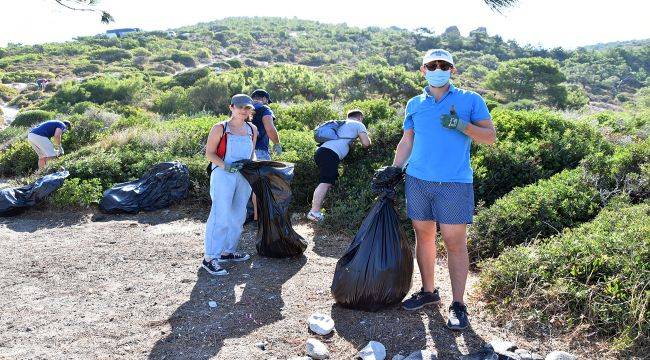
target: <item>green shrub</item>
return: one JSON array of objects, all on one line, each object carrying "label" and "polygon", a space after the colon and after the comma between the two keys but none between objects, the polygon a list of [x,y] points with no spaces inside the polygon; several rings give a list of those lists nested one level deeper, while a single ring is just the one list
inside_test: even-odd
[{"label": "green shrub", "polygon": [[200,79],[205,77],[209,75],[211,71],[208,67],[203,67],[205,68],[195,69],[189,70],[178,74],[173,77],[173,83],[186,88],[193,85]]},{"label": "green shrub", "polygon": [[101,68],[99,65],[95,64],[84,64],[86,65],[81,65],[73,69],[73,73],[78,76],[84,76],[100,72]]},{"label": "green shrub", "polygon": [[79,102],[90,101],[100,105],[112,101],[116,101],[125,104],[131,103],[137,93],[145,88],[145,84],[143,80],[138,77],[119,79],[112,77],[106,77],[100,76],[86,81],[79,84],[71,82],[63,84],[59,90],[45,103],[44,107],[51,110],[55,109],[61,112],[67,111],[69,107]]},{"label": "green shrub", "polygon": [[220,76],[216,77],[212,76],[205,77],[197,81],[194,86],[188,88],[188,96],[192,104],[194,112],[205,111],[211,111],[217,114],[225,114],[229,113],[229,106],[231,95],[243,92],[243,87],[244,81],[242,75],[236,75]]},{"label": "green shrub", "polygon": [[108,48],[100,49],[90,52],[89,57],[91,59],[97,60],[101,60],[108,63],[119,61],[125,59],[131,59],[132,57],[131,53],[127,50],[115,47],[110,47]]},{"label": "green shrub", "polygon": [[169,53],[165,55],[154,57],[154,61],[164,62],[166,60],[171,60],[172,62],[181,64],[187,67],[196,67],[196,62],[194,58],[190,53],[183,51],[174,50]]},{"label": "green shrub", "polygon": [[280,130],[279,134],[283,145],[283,152],[279,157],[273,158],[276,160],[290,162],[295,164],[294,177],[292,184],[292,208],[296,211],[302,211],[311,201],[313,191],[318,183],[318,169],[313,159],[316,148],[316,144],[313,139],[313,134],[307,131],[287,130]]},{"label": "green shrub", "polygon": [[598,189],[604,198],[608,198],[615,195],[625,194],[630,197],[633,202],[642,202],[650,196],[650,177],[648,173],[650,170],[650,138],[643,141],[617,147],[613,155],[609,156],[602,153],[594,153],[585,158],[582,164],[586,170],[588,183]]},{"label": "green shrub", "polygon": [[[25,138],[27,133],[28,129],[27,127],[18,127],[10,126],[0,130],[0,151],[1,151],[15,141],[22,138]],[[1,114],[0,117],[1,119]]]},{"label": "green shrub", "polygon": [[492,115],[497,132],[497,142],[491,146],[475,146],[471,160],[474,171],[475,196],[477,200],[489,205],[515,187],[527,185],[550,176],[565,169],[577,166],[582,159],[589,154],[601,152],[607,154],[611,154],[611,146],[600,133],[586,123],[568,120],[559,115],[544,111],[513,111],[499,108],[494,110]]},{"label": "green shrub", "polygon": [[49,71],[35,70],[19,70],[11,72],[5,72],[2,77],[2,83],[34,83],[39,78],[46,78],[51,79],[55,77],[55,75]]},{"label": "green shrub", "polygon": [[38,156],[26,139],[17,141],[12,144],[5,150],[0,153],[0,176],[8,177],[17,176],[26,176],[38,168]]},{"label": "green shrub", "polygon": [[101,137],[104,131],[110,127],[120,116],[109,112],[94,108],[90,108],[85,111],[83,115],[70,116],[67,120],[71,122],[72,127],[71,131],[64,133],[62,140],[63,146],[67,153],[78,150],[84,146],[96,143]]},{"label": "green shrub", "polygon": [[18,95],[18,91],[12,87],[2,84],[0,84],[0,100],[7,102]]},{"label": "green shrub", "polygon": [[381,120],[385,120],[392,119],[396,116],[397,112],[395,108],[390,106],[389,101],[384,99],[372,99],[368,100],[359,100],[348,103],[344,106],[341,118],[345,118],[348,111],[352,109],[361,109],[364,114],[364,124],[368,125],[373,124]]},{"label": "green shrub", "polygon": [[535,321],[549,322],[552,318],[554,324],[565,331],[587,324],[598,333],[608,336],[616,336],[619,347],[629,347],[635,345],[647,348],[650,331],[650,291],[650,204],[646,203],[633,206],[616,203],[603,210],[594,220],[575,229],[571,229],[541,244],[508,249],[497,258],[483,263],[479,286],[482,296],[497,309],[504,318],[512,319],[513,315]]},{"label": "green shrub", "polygon": [[189,113],[192,108],[192,103],[187,95],[186,89],[180,86],[176,86],[168,91],[162,93],[155,98],[151,110],[163,114],[178,114]]},{"label": "green shrub", "polygon": [[608,127],[614,134],[629,135],[633,135],[637,134],[645,138],[650,134],[650,110],[646,109],[642,109],[634,112],[624,112],[604,111],[597,114],[593,117],[600,127]]},{"label": "green shrub", "polygon": [[96,178],[87,180],[83,180],[76,178],[68,178],[60,188],[55,192],[51,198],[51,202],[56,205],[61,207],[78,206],[88,206],[98,204],[102,198],[103,190],[100,180]]},{"label": "green shrub", "polygon": [[601,200],[597,189],[586,185],[586,179],[582,168],[577,168],[559,173],[550,178],[522,188],[517,188],[497,201],[491,206],[479,212],[474,219],[475,224],[471,228],[469,239],[470,254],[473,260],[482,259],[498,256],[506,247],[529,243],[539,238],[544,238],[557,233],[563,229],[586,221],[594,217],[601,208]]},{"label": "green shrub", "polygon": [[322,122],[333,119],[338,119],[340,116],[338,111],[334,109],[330,101],[324,100],[310,102],[291,105],[285,107],[273,104],[272,108],[277,119],[276,126],[280,129],[311,130]]},{"label": "green shrub", "polygon": [[513,102],[507,103],[505,106],[507,109],[520,111],[523,110],[532,110],[536,108],[538,106],[534,100],[526,99],[522,99]]},{"label": "green shrub", "polygon": [[55,118],[55,113],[47,111],[41,110],[26,110],[18,113],[15,118],[11,125],[11,126],[22,127],[29,127],[34,125],[42,121],[47,120],[51,120]]},{"label": "green shrub", "polygon": [[485,101],[489,111],[491,112],[494,109],[500,106],[502,106],[500,103],[494,100],[486,99]]}]

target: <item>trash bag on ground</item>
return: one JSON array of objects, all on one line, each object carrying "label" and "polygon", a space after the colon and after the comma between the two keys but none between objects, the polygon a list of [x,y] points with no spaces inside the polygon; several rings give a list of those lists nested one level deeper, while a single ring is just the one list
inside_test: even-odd
[{"label": "trash bag on ground", "polygon": [[187,166],[178,162],[163,162],[155,165],[143,175],[140,179],[130,182],[120,183],[105,191],[99,205],[101,210],[108,213],[136,213],[140,211],[150,211],[164,208],[183,198],[188,194],[189,186],[189,171]]},{"label": "trash bag on ground", "polygon": [[368,311],[377,311],[401,302],[410,289],[413,270],[413,254],[405,234],[400,227],[399,218],[394,206],[395,198],[394,187],[404,178],[401,171],[393,171],[384,172],[378,171],[372,183],[372,190],[378,194],[378,199],[363,221],[352,242],[345,253],[337,262],[331,289],[332,294],[336,302],[343,307]]},{"label": "trash bag on ground", "polygon": [[289,206],[292,194],[290,184],[293,178],[294,164],[271,161],[256,161],[245,163],[240,171],[250,184],[257,198],[258,218],[258,226],[256,248],[259,255],[269,257],[278,258],[295,257],[300,255],[307,249],[307,242],[292,228],[289,211]]},{"label": "trash bag on ground", "polygon": [[42,177],[32,184],[14,188],[0,189],[0,216],[12,216],[17,215],[40,202],[63,185],[64,181],[69,175],[69,171],[60,171]]}]

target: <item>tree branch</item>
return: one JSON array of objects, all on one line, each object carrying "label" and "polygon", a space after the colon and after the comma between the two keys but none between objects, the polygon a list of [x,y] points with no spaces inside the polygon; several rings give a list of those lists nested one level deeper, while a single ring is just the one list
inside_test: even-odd
[{"label": "tree branch", "polygon": [[84,11],[97,12],[101,12],[101,22],[107,24],[110,22],[114,21],[114,18],[107,12],[103,10],[88,8],[89,7],[82,8],[84,7],[75,7],[68,4],[71,3],[75,3],[82,6],[93,6],[97,4],[97,0],[53,0],[61,6],[74,11]]}]

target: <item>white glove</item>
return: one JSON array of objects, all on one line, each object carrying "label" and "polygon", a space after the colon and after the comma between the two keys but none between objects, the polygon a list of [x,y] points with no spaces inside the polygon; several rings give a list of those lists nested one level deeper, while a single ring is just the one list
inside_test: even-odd
[{"label": "white glove", "polygon": [[64,154],[64,150],[63,150],[62,146],[59,146],[57,153],[57,156],[60,156]]}]

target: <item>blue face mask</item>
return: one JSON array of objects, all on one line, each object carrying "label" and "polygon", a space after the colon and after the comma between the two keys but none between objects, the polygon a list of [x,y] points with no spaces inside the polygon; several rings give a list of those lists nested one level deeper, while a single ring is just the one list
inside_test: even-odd
[{"label": "blue face mask", "polygon": [[440,69],[437,69],[433,71],[427,70],[425,76],[425,77],[429,85],[436,87],[442,87],[448,83],[451,75],[451,70],[444,71]]}]

